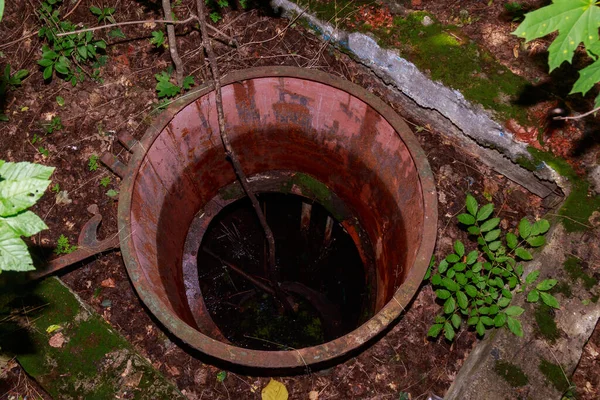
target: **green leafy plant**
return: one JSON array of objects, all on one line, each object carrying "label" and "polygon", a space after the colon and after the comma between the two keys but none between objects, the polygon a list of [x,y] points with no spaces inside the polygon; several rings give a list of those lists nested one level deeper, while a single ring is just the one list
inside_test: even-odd
[{"label": "green leafy plant", "polygon": [[61,118],[59,116],[55,116],[48,122],[50,123],[43,123],[41,124],[44,129],[45,129],[46,133],[50,134],[56,131],[58,131],[64,128]]},{"label": "green leafy plant", "polygon": [[0,0],[0,20],[1,22],[4,12],[5,5],[4,0]]},{"label": "green leafy plant", "polygon": [[[526,14],[524,20],[513,34],[526,40],[526,42],[545,36],[558,30],[558,34],[548,49],[549,55],[548,61],[550,72],[566,61],[571,64],[576,49],[583,43],[588,55],[594,62],[580,71],[578,79],[571,90],[570,94],[580,93],[584,96],[600,79],[600,43],[598,29],[600,25],[600,8],[596,0],[553,0],[552,4]],[[595,98],[595,108],[600,107],[600,94]]]},{"label": "green leafy plant", "polygon": [[19,70],[11,74],[11,65],[7,64],[4,70],[2,75],[0,75],[0,121],[7,121],[8,117],[4,113],[4,102],[6,98],[6,95],[9,89],[13,89],[21,85],[24,78],[29,74],[29,70],[23,69]]},{"label": "green leafy plant", "polygon": [[32,258],[22,237],[30,237],[47,228],[46,224],[34,213],[27,209],[36,204],[50,184],[49,179],[55,168],[25,162],[13,163],[0,160],[0,271],[26,271],[34,269]]},{"label": "green leafy plant", "polygon": [[60,185],[57,183],[53,185],[50,190],[54,193],[59,193],[60,191]]},{"label": "green leafy plant", "polygon": [[105,176],[107,177],[103,177],[100,181],[100,184],[101,186],[107,188],[111,181],[111,178],[109,176]]},{"label": "green leafy plant", "polygon": [[116,190],[112,189],[111,189],[106,192],[106,194],[107,196],[113,198],[117,196],[118,196],[118,192]]},{"label": "green leafy plant", "polygon": [[98,22],[108,21],[109,22],[113,24],[116,23],[115,18],[114,20],[113,13],[115,12],[115,8],[109,7],[100,8],[95,6],[91,6],[90,9],[91,13],[98,17]]},{"label": "green leafy plant", "polygon": [[98,168],[99,167],[98,162],[99,157],[96,155],[94,154],[90,156],[88,160],[88,167],[89,171],[96,171]]},{"label": "green leafy plant", "polygon": [[55,250],[54,248],[54,252],[56,255],[67,254],[71,253],[77,249],[77,246],[73,245],[71,245],[68,238],[62,234],[61,234],[59,238],[57,240],[57,244]]},{"label": "green leafy plant", "polygon": [[161,31],[153,31],[152,33],[152,37],[149,42],[158,48],[163,47],[167,48],[166,47],[166,42],[164,33]]},{"label": "green leafy plant", "polygon": [[38,148],[38,152],[44,156],[44,157],[48,157],[49,155],[49,150],[43,147],[44,146],[39,146]]},{"label": "green leafy plant", "polygon": [[106,42],[94,38],[93,32],[85,32],[63,36],[57,36],[62,32],[74,31],[77,27],[69,21],[61,21],[58,8],[62,0],[45,0],[38,11],[38,15],[43,25],[38,34],[47,44],[42,46],[42,57],[38,62],[43,71],[43,79],[48,80],[52,79],[54,73],[68,81],[74,86],[85,79],[84,65],[93,63],[100,51],[104,51],[106,47]]},{"label": "green leafy plant", "polygon": [[518,2],[513,1],[504,4],[504,7],[507,13],[511,16],[513,22],[514,21],[519,21],[523,19],[525,14],[525,9],[522,4]]},{"label": "green leafy plant", "polygon": [[[516,318],[524,312],[523,308],[516,306],[510,306],[513,296],[512,290],[522,290],[523,283],[521,279],[525,269],[517,260],[529,261],[533,258],[528,248],[539,247],[545,244],[544,235],[550,227],[549,222],[543,219],[531,224],[526,218],[520,221],[517,234],[510,232],[504,234],[499,226],[500,218],[493,216],[494,205],[489,203],[480,207],[476,199],[467,194],[465,206],[468,212],[458,215],[457,219],[467,230],[477,243],[477,248],[469,252],[462,242],[457,240],[454,244],[454,251],[439,262],[436,270],[433,259],[425,279],[429,279],[439,300],[443,301],[443,313],[435,317],[434,323],[428,332],[428,336],[437,337],[443,332],[446,339],[451,341],[460,327],[463,319],[467,319],[467,326],[474,328],[478,335],[484,336],[487,329],[506,327],[517,336],[523,336],[521,322]],[[545,281],[539,285],[544,293],[553,286]]]},{"label": "green leafy plant", "polygon": [[116,38],[126,38],[126,36],[121,29],[117,28],[116,28],[108,32],[109,37]]},{"label": "green leafy plant", "polygon": [[181,87],[171,82],[171,71],[163,71],[159,74],[155,74],[155,78],[157,81],[156,87],[157,95],[159,99],[166,98],[171,98],[176,96],[183,91],[191,89],[195,83],[194,79],[190,76],[186,76],[184,79]]},{"label": "green leafy plant", "polygon": [[57,104],[61,107],[63,107],[65,105],[65,101],[63,97],[61,96],[57,96],[56,99]]}]

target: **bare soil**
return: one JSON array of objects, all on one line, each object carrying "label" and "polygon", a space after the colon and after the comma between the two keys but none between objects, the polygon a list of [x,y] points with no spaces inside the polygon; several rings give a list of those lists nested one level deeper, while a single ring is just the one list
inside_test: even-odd
[{"label": "bare soil", "polygon": [[[47,258],[62,233],[75,243],[80,229],[90,216],[86,208],[97,203],[104,218],[100,234],[102,238],[117,231],[117,200],[106,195],[109,189],[119,190],[119,179],[102,166],[95,170],[89,166],[90,157],[110,150],[127,161],[128,154],[115,140],[116,133],[124,129],[138,139],[143,135],[156,109],[155,75],[171,65],[168,51],[154,49],[148,41],[151,30],[138,25],[121,27],[128,39],[108,39],[109,63],[100,69],[103,82],[86,81],[74,87],[56,78],[46,84],[36,64],[42,46],[36,36],[0,49],[4,55],[0,60],[16,68],[28,68],[32,72],[19,89],[9,92],[6,103],[9,122],[0,124],[0,158],[10,161],[33,161],[57,167],[52,181],[73,200],[68,204],[56,204],[56,193],[49,191],[34,209],[50,228],[30,240]],[[453,343],[427,340],[426,333],[440,307],[430,286],[423,285],[405,314],[387,334],[360,354],[328,370],[277,378],[286,385],[292,399],[306,399],[311,391],[317,391],[320,399],[396,399],[401,392],[410,393],[412,399],[424,398],[429,392],[444,395],[476,341],[474,332],[463,331]],[[120,253],[116,251],[74,266],[62,274],[62,279],[85,301],[91,305],[191,399],[256,399],[270,378],[230,372],[222,383],[216,379],[220,369],[170,335],[151,315],[138,298],[129,280]],[[303,28],[271,14],[268,9],[255,8],[248,11],[227,10],[217,27],[240,42],[238,49],[218,42],[216,48],[222,73],[254,66],[290,65],[321,70],[347,79],[377,94],[384,93],[388,89],[365,68],[341,53],[327,46]],[[443,257],[457,238],[470,243],[454,218],[463,208],[465,194],[470,191],[483,202],[485,193],[499,208],[503,227],[514,227],[524,215],[539,216],[544,213],[541,200],[486,167],[445,140],[442,134],[416,121],[406,121],[412,125],[433,169],[438,191],[439,209],[437,257]],[[497,57],[518,72],[520,63],[524,76],[533,77],[541,67],[533,61],[515,60],[510,46],[517,43],[508,36],[513,24],[499,17],[502,2],[496,0],[490,8],[480,1],[424,1],[420,4],[444,20],[451,21],[457,5],[479,17],[464,29],[485,46],[494,46],[485,40],[490,23],[509,45],[498,45]],[[6,43],[37,30],[36,2],[9,2],[0,29],[0,35]],[[193,28],[179,26],[179,49],[187,72],[200,84],[208,72],[200,51],[200,36]],[[151,1],[114,0],[103,4],[117,8],[115,18],[119,21],[163,18]],[[598,367],[598,352],[586,351],[587,358],[576,374],[578,387],[591,389],[582,389],[582,399],[596,398],[599,383],[594,374]],[[23,372],[12,368],[1,386],[0,399],[24,393]],[[76,7],[69,20],[97,26],[96,18],[89,13],[90,0],[64,4],[62,15]],[[49,135],[42,126],[55,115],[61,117],[63,128]],[[185,0],[173,10],[182,20],[193,7],[193,1]],[[594,337],[592,350],[600,348],[598,328]],[[99,181],[110,176],[110,182],[105,188]],[[64,97],[64,106],[59,106],[55,96]],[[107,39],[107,31],[98,35]]]}]

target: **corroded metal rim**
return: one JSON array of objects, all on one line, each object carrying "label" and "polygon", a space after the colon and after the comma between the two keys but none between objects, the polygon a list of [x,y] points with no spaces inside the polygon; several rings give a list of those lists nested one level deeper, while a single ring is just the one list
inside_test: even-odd
[{"label": "corroded metal rim", "polygon": [[214,85],[210,83],[184,96],[175,102],[158,117],[135,148],[120,192],[118,213],[121,248],[128,273],[141,299],[154,315],[175,335],[191,346],[212,357],[246,367],[263,368],[300,368],[333,360],[359,347],[380,333],[402,313],[419,288],[433,252],[437,231],[437,201],[434,180],[425,154],[414,135],[404,121],[388,105],[368,91],[347,81],[319,71],[288,67],[262,67],[230,73],[221,80],[223,86],[239,81],[267,77],[286,77],[303,79],[328,85],[346,92],[365,102],[382,116],[396,131],[409,150],[418,172],[422,189],[424,217],[423,226],[423,238],[415,261],[404,282],[394,294],[393,298],[373,317],[355,330],[333,341],[317,346],[287,351],[261,351],[244,349],[217,341],[201,333],[169,311],[164,302],[143,283],[148,280],[136,259],[130,221],[133,187],[140,166],[148,149],[176,114],[184,107],[213,90]]}]

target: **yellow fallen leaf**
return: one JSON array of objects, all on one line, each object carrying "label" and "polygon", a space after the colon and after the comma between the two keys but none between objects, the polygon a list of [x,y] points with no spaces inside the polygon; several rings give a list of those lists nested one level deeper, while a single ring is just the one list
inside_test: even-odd
[{"label": "yellow fallen leaf", "polygon": [[271,379],[268,385],[262,390],[261,395],[262,400],[288,400],[288,392],[286,388],[282,383],[275,380]]},{"label": "yellow fallen leaf", "polygon": [[48,326],[46,330],[47,333],[51,333],[62,328],[60,325],[53,324],[53,325]]}]

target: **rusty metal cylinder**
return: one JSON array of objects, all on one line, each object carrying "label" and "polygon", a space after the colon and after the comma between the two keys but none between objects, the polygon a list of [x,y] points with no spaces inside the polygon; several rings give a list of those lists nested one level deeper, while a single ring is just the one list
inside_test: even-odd
[{"label": "rusty metal cylinder", "polygon": [[[323,184],[341,200],[363,228],[370,244],[368,257],[372,257],[375,296],[373,300],[374,316],[349,334],[322,345],[287,351],[264,351],[244,349],[215,339],[200,327],[189,298],[201,296],[184,274],[184,248],[189,229],[197,215],[226,187],[236,181],[233,169],[225,158],[219,134],[214,93],[210,85],[185,95],[160,115],[137,145],[125,176],[119,200],[119,221],[121,248],[129,275],[141,299],[166,328],[189,345],[210,356],[230,363],[257,368],[303,368],[340,358],[374,338],[399,316],[415,294],[425,273],[434,248],[437,224],[437,205],[433,177],[424,153],[410,129],[392,109],[372,94],[351,83],[321,72],[287,67],[252,69],[229,74],[224,78],[222,91],[227,132],[246,174],[251,177],[278,171],[304,174]],[[350,223],[344,225],[361,250],[359,234]]]}]

